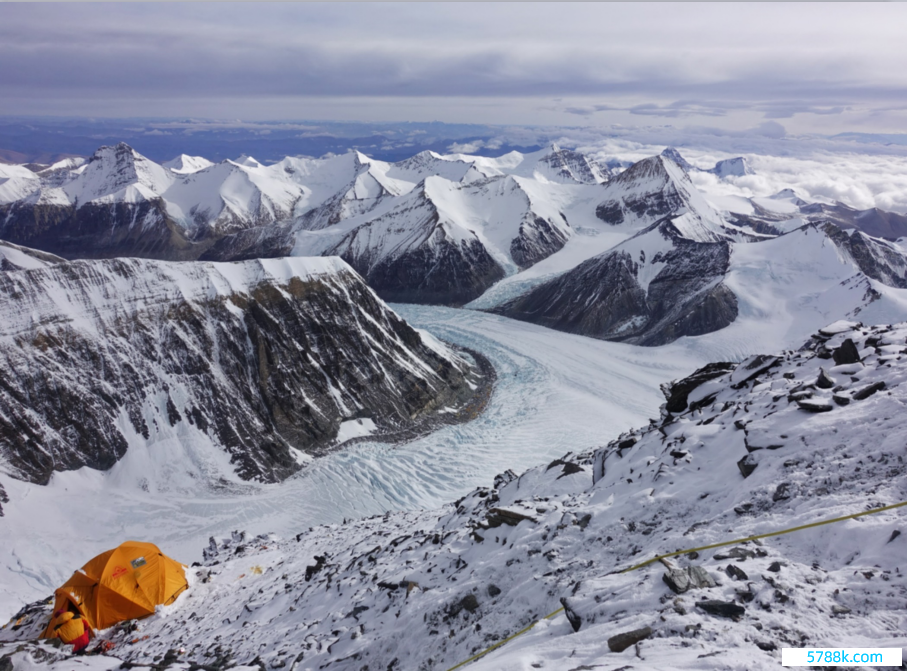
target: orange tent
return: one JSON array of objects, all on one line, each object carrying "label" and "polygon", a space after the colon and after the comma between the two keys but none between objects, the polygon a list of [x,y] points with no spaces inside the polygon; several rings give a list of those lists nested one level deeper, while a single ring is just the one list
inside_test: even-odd
[{"label": "orange tent", "polygon": [[[67,582],[55,591],[54,613],[73,604],[95,629],[104,629],[121,621],[145,617],[154,613],[156,605],[172,603],[188,586],[185,574],[185,566],[166,556],[154,544],[128,540],[116,548],[100,554],[74,573]],[[50,623],[43,634],[46,639],[53,636]]]}]

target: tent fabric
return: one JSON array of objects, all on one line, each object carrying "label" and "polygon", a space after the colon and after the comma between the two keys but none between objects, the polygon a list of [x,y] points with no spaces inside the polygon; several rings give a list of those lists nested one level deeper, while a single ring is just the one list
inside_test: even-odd
[{"label": "tent fabric", "polygon": [[[73,604],[94,629],[104,629],[121,621],[145,617],[154,613],[156,605],[169,605],[188,587],[184,565],[166,556],[154,544],[128,540],[116,548],[105,552],[90,560],[55,592],[54,613]],[[49,624],[43,637],[54,637]]]}]

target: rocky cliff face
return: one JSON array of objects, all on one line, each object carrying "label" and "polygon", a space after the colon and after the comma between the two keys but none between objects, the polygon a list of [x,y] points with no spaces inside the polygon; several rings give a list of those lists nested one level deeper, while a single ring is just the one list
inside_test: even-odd
[{"label": "rocky cliff face", "polygon": [[87,203],[78,207],[59,203],[16,203],[0,206],[0,235],[11,242],[43,250],[69,259],[88,258],[113,258],[119,256],[130,256],[166,260],[193,260],[210,244],[202,231],[190,232],[177,225],[166,212],[163,201],[156,199],[137,203]]},{"label": "rocky cliff face", "polygon": [[[516,178],[507,176],[461,185],[439,177],[428,177],[408,194],[398,199],[392,208],[379,215],[349,220],[346,225],[349,230],[334,244],[321,252],[340,256],[361,273],[381,297],[391,301],[454,304],[464,304],[476,298],[507,273],[532,265],[561,249],[572,232],[562,216],[552,208],[537,207]],[[328,236],[326,231],[302,239],[300,247],[323,245]]]},{"label": "rocky cliff face", "polygon": [[16,477],[45,484],[55,471],[81,468],[109,469],[130,449],[175,439],[184,444],[201,441],[223,450],[238,477],[275,483],[295,472],[311,456],[332,448],[344,422],[361,420],[378,431],[409,429],[442,408],[462,406],[472,395],[472,367],[440,343],[413,330],[382,303],[355,272],[338,259],[295,258],[227,264],[198,263],[176,264],[133,259],[62,263],[38,269],[0,272],[0,452],[3,468]]},{"label": "rocky cliff face", "polygon": [[570,271],[493,310],[499,314],[569,332],[609,340],[651,346],[664,344],[684,335],[700,335],[725,327],[737,317],[736,297],[722,282],[729,264],[730,246],[728,242],[697,242],[682,238],[669,221],[656,225],[612,251],[589,260]]}]

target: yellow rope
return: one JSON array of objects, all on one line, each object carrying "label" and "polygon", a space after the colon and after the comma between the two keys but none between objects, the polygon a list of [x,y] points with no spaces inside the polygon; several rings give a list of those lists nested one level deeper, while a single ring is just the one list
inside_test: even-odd
[{"label": "yellow rope", "polygon": [[621,571],[618,573],[626,573],[646,566],[660,560],[691,552],[711,549],[748,541],[787,534],[793,532],[865,516],[907,506],[907,501],[896,504],[837,518],[830,519],[773,532],[750,536],[745,538],[722,542],[661,555]]},{"label": "yellow rope", "polygon": [[[701,551],[753,540],[782,535],[811,528],[843,521],[907,506],[907,501],[841,517],[825,520],[778,531],[741,538],[689,549],[676,551],[671,553],[656,556],[646,561],[617,572],[618,574],[627,573],[649,565],[660,560],[696,551]],[[549,619],[564,611],[563,606],[542,618],[532,623],[523,629],[480,652],[466,660],[459,663],[446,671],[454,671],[480,658],[530,630],[543,619]]]},{"label": "yellow rope", "polygon": [[508,637],[502,640],[483,651],[464,661],[457,664],[447,671],[453,671],[474,661],[503,645],[513,639],[525,633],[530,630],[535,626],[543,619],[548,619],[562,612],[565,608],[561,607],[543,618],[532,623],[523,629]]}]

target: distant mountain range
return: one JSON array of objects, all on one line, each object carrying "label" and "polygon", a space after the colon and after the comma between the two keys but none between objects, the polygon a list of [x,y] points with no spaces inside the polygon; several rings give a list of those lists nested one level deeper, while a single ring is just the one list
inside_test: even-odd
[{"label": "distant mountain range", "polygon": [[[0,239],[70,259],[132,257],[171,260],[231,261],[286,256],[341,256],[387,301],[475,306],[554,328],[605,339],[655,345],[719,329],[733,323],[748,297],[746,286],[733,287],[742,261],[776,265],[793,243],[807,256],[790,263],[808,262],[836,282],[854,278],[897,288],[907,287],[907,262],[898,238],[907,233],[907,216],[875,209],[860,211],[836,203],[809,203],[788,189],[768,198],[738,198],[731,210],[722,210],[694,186],[687,173],[696,170],[675,148],[623,168],[553,145],[533,153],[512,152],[496,158],[426,151],[392,164],[355,152],[318,159],[289,157],[267,166],[248,156],[216,163],[186,154],[159,165],[124,144],[99,148],[88,160],[68,158],[49,166],[0,166]],[[743,157],[721,161],[707,171],[721,179],[752,174]],[[846,306],[851,311],[862,309],[880,291],[870,288]],[[822,260],[833,248],[836,261]]]}]

